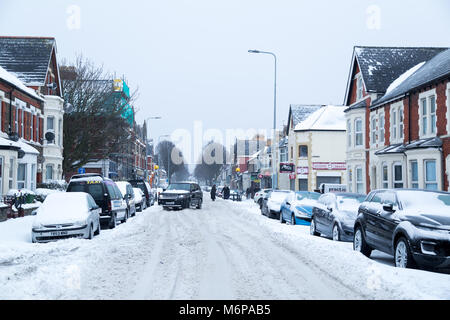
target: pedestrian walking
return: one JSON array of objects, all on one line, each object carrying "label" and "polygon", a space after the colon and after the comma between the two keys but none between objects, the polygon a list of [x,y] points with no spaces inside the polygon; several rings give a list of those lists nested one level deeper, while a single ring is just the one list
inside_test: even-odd
[{"label": "pedestrian walking", "polygon": [[213,186],[210,192],[211,196],[211,200],[214,201],[215,201],[216,197],[216,194],[217,190],[216,185],[213,185]]}]

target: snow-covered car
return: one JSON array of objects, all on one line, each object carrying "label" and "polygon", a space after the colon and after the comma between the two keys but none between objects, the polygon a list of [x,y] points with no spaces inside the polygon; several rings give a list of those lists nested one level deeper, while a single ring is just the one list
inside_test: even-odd
[{"label": "snow-covered car", "polygon": [[293,225],[310,225],[313,208],[317,204],[317,200],[320,198],[321,194],[314,192],[300,191],[298,192],[291,192],[282,204],[281,209],[280,222],[283,223],[287,222]]},{"label": "snow-covered car", "polygon": [[199,185],[195,183],[187,182],[180,182],[178,183],[173,183],[168,186],[167,190],[160,194],[158,202],[159,205],[163,206],[164,209],[171,209],[176,208],[178,209],[189,208],[194,205],[197,209],[201,209],[203,201],[203,193]]},{"label": "snow-covered car", "polygon": [[241,191],[237,190],[231,190],[230,193],[230,199],[233,201],[242,201],[242,197],[243,193]]},{"label": "snow-covered car", "polygon": [[92,196],[86,193],[80,192],[75,192],[71,193],[56,193],[48,195],[43,203],[37,211],[32,227],[32,243],[43,243],[61,239],[74,238],[80,238],[91,239],[96,235],[100,234],[101,227],[100,224],[100,214],[102,210],[96,203]]},{"label": "snow-covered car", "polygon": [[143,192],[145,196],[146,202],[147,207],[151,207],[153,205],[154,201],[153,195],[151,192],[151,188],[150,186],[145,180],[141,179],[135,179],[133,180],[132,180],[127,181],[131,184],[133,188],[140,188]]},{"label": "snow-covered car", "polygon": [[127,205],[127,217],[134,216],[136,215],[136,207],[135,194],[132,186],[129,182],[125,181],[117,181],[116,184],[121,192],[122,198],[126,201]]},{"label": "snow-covered car", "polygon": [[343,241],[352,242],[353,240],[354,226],[360,204],[365,200],[366,195],[353,193],[326,193],[320,197],[317,203],[312,210],[311,233],[313,235],[323,235],[327,237],[331,237],[335,241]]},{"label": "snow-covered car", "polygon": [[260,207],[261,210],[263,202],[264,195],[265,195],[272,191],[272,189],[264,189],[255,193],[254,197],[254,201],[256,204],[257,202]]},{"label": "snow-covered car", "polygon": [[372,250],[378,250],[394,256],[395,266],[403,268],[419,267],[436,268],[448,268],[450,264],[450,193],[424,190],[402,189],[380,190],[372,191],[360,206],[358,216],[355,222],[355,229],[353,245],[354,249],[370,257]]},{"label": "snow-covered car", "polygon": [[102,212],[100,218],[102,223],[107,224],[109,228],[114,229],[116,226],[117,221],[126,222],[128,218],[126,214],[127,210],[127,206],[126,202],[122,197],[121,193],[116,184],[110,179],[106,178],[99,174],[79,174],[81,175],[76,175],[71,179],[66,192],[85,192],[91,195],[94,199],[98,206],[102,207]]},{"label": "snow-covered car", "polygon": [[145,196],[141,189],[139,188],[133,188],[134,194],[135,194],[135,198],[136,210],[139,212],[141,212],[147,208],[146,203],[146,201],[144,201],[145,197]]},{"label": "snow-covered car", "polygon": [[292,191],[278,190],[274,190],[268,193],[268,195],[267,200],[263,200],[263,206],[262,210],[263,214],[270,218],[276,219],[280,219],[281,210],[281,206],[283,202],[284,202],[286,198]]}]

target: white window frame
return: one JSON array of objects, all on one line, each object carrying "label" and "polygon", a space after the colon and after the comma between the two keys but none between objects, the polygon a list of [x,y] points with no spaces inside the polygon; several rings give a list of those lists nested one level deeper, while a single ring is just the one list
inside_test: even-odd
[{"label": "white window frame", "polygon": [[352,147],[352,122],[349,118],[349,120],[347,120],[347,145],[348,147]]},{"label": "white window frame", "polygon": [[363,99],[364,95],[363,94],[363,87],[364,89],[363,81],[361,73],[360,72],[357,76],[356,74],[356,90],[357,88],[356,96],[356,100],[358,101],[362,99]]},{"label": "white window frame", "polygon": [[[53,164],[47,164],[45,167],[45,178],[47,182],[55,180],[54,179],[54,168]],[[48,177],[48,173],[51,172],[51,176],[50,180]],[[50,171],[49,169],[50,167]]]},{"label": "white window frame", "polygon": [[[383,189],[389,189],[389,167],[387,163],[383,162],[381,168],[381,175],[382,185]],[[386,175],[384,174],[386,173]],[[385,171],[386,169],[386,172]]]},{"label": "white window frame", "polygon": [[[424,162],[423,171],[424,169],[424,188],[427,190],[439,190],[438,171],[438,165],[436,159],[425,159]],[[432,181],[428,181],[427,178],[427,163],[429,162],[434,162],[435,172],[434,171],[435,178],[436,179]],[[434,189],[429,189],[429,185],[434,185],[437,187]]]},{"label": "white window frame", "polygon": [[377,119],[376,115],[372,115],[370,119],[371,135],[371,144],[374,145],[377,143]]},{"label": "white window frame", "polygon": [[[409,162],[410,168],[410,188],[414,189],[418,189],[420,188],[419,179],[419,161],[415,159]],[[417,170],[416,174],[417,176],[417,180],[414,180],[413,169],[413,163],[415,163]]]},{"label": "white window frame", "polygon": [[349,165],[347,169],[348,171],[348,188],[350,189],[347,191],[351,193],[353,189],[353,173],[351,165],[350,167]]},{"label": "white window frame", "polygon": [[[364,147],[364,130],[363,121],[361,117],[357,117],[359,118],[355,118],[354,122],[355,126],[354,134],[355,136],[355,147]],[[360,121],[361,123],[361,127],[360,131],[357,131],[357,122]],[[358,135],[361,135],[361,144],[358,144]]]},{"label": "white window frame", "polygon": [[[438,121],[437,116],[437,100],[436,89],[432,89],[430,90],[419,94],[419,101],[418,99],[419,107],[419,138],[429,138],[433,137],[437,135],[437,125]],[[433,98],[434,100],[435,108],[435,112],[431,114],[431,102]],[[425,105],[425,113],[424,110],[423,102],[427,103]],[[434,123],[432,123],[432,118],[434,115]],[[432,132],[432,128],[435,128],[434,132]]]},{"label": "white window frame", "polygon": [[[19,163],[17,167],[17,189],[19,189],[19,190],[27,188],[27,167],[28,167],[26,163]],[[24,180],[19,180],[19,169],[22,165],[24,168]],[[20,184],[23,184],[23,187],[20,186]]]},{"label": "white window frame", "polygon": [[402,143],[404,139],[404,113],[403,102],[399,102],[391,105],[390,110],[390,142],[393,143]]},{"label": "white window frame", "polygon": [[[58,121],[58,144],[61,148],[63,144],[62,140],[63,136],[63,120],[60,118]],[[287,151],[286,154],[286,161],[288,161],[287,158]]]},{"label": "white window frame", "polygon": [[379,143],[385,144],[385,116],[384,112],[383,112],[379,114],[379,119],[378,117],[379,125]]},{"label": "white window frame", "polygon": [[[356,190],[355,188],[356,193],[366,194],[364,193],[366,193],[364,189],[364,171],[362,166],[356,166],[355,169],[355,174]],[[361,174],[360,175],[361,179],[359,181],[358,178],[358,172],[359,170]],[[361,186],[361,190],[360,191],[359,186]]]},{"label": "white window frame", "polygon": [[[403,188],[405,187],[404,170],[404,164],[401,162],[394,162],[392,165],[392,174],[393,188],[395,189],[399,188]],[[402,167],[401,168],[401,173],[402,179],[400,180],[396,180],[395,174],[396,174],[395,168],[398,166]],[[396,187],[396,184],[402,184],[402,187]]]},{"label": "white window frame", "polygon": [[15,168],[15,159],[11,157],[9,163],[8,183],[9,190],[10,189],[12,189],[14,185],[14,173],[16,169]]},{"label": "white window frame", "polygon": [[36,171],[37,167],[36,164],[32,164],[31,167],[30,185],[31,190],[34,191],[35,191],[36,187],[35,185],[36,177]]}]

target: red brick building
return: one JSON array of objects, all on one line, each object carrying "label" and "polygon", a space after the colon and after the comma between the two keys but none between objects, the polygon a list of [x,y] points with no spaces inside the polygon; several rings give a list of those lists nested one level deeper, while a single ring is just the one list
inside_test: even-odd
[{"label": "red brick building", "polygon": [[450,51],[446,48],[397,48],[375,47],[355,47],[345,100],[347,125],[347,149],[348,187],[350,191],[365,193],[375,189],[386,188],[411,188],[449,190],[450,150],[449,104],[450,94]]}]

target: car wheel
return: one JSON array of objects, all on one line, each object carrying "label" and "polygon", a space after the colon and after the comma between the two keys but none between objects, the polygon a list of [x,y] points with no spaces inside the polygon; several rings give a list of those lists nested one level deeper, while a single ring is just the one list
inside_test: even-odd
[{"label": "car wheel", "polygon": [[128,210],[126,210],[123,220],[120,222],[125,223],[127,222],[129,213]]},{"label": "car wheel", "polygon": [[109,225],[109,229],[115,229],[116,225],[117,227],[116,215],[114,212],[111,217]]},{"label": "car wheel", "polygon": [[99,236],[101,231],[101,228],[100,221],[98,221],[98,227],[94,234],[94,236]]},{"label": "car wheel", "polygon": [[316,227],[316,222],[314,216],[311,221],[310,228],[310,234],[314,236],[320,236],[320,233],[317,232]]},{"label": "car wheel", "polygon": [[367,244],[365,241],[364,235],[360,226],[358,226],[355,232],[354,237],[353,246],[354,250],[359,252],[366,256],[366,257],[370,257],[372,250]]},{"label": "car wheel", "polygon": [[88,240],[92,240],[94,236],[93,233],[93,225],[91,224],[89,228]]},{"label": "car wheel", "polygon": [[340,232],[338,224],[336,224],[333,226],[332,233],[332,237],[334,241],[340,241]]},{"label": "car wheel", "polygon": [[198,207],[197,205],[197,209],[201,209],[202,207],[202,203],[203,201],[202,198],[199,202]]},{"label": "car wheel", "polygon": [[292,213],[291,220],[291,225],[296,225],[295,215],[293,214]]},{"label": "car wheel", "polygon": [[414,268],[415,266],[414,260],[413,260],[409,244],[406,238],[402,237],[396,243],[394,255],[396,267],[401,268]]},{"label": "car wheel", "polygon": [[262,199],[260,199],[259,198],[258,203],[260,207],[261,210],[262,208],[263,203],[262,205]]},{"label": "car wheel", "polygon": [[283,214],[281,210],[280,215],[280,219],[279,219],[281,224],[284,224],[285,222],[283,218]]}]

